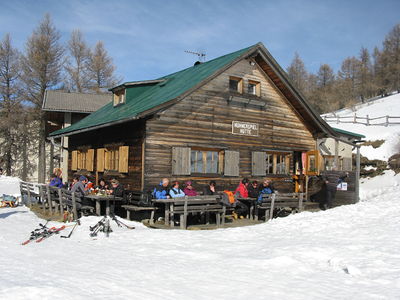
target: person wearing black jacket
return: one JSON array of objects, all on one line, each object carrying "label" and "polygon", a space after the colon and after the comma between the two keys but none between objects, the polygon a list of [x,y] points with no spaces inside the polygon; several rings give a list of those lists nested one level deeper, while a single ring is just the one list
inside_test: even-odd
[{"label": "person wearing black jacket", "polygon": [[124,189],[120,184],[118,180],[114,179],[112,179],[111,182],[111,187],[108,194],[113,195],[116,197],[123,197]]},{"label": "person wearing black jacket", "polygon": [[259,194],[259,188],[258,183],[255,179],[248,187],[248,194],[249,198],[258,198]]},{"label": "person wearing black jacket", "polygon": [[214,181],[210,181],[209,185],[207,185],[204,189],[203,194],[206,195],[215,195],[217,194],[216,187],[216,182]]},{"label": "person wearing black jacket", "polygon": [[333,207],[333,203],[335,199],[337,189],[337,185],[347,177],[348,177],[348,172],[345,173],[336,171],[331,173],[331,171],[323,174],[322,173],[322,177],[325,182],[326,191],[325,192],[325,198],[323,203],[321,203],[324,209],[332,208]]}]

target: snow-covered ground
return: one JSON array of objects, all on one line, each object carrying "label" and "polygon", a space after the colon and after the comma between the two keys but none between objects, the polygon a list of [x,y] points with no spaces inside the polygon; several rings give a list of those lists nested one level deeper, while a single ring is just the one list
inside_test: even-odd
[{"label": "snow-covered ground", "polygon": [[[365,146],[361,147],[361,154],[370,159],[375,159],[386,160],[393,154],[400,152],[400,125],[378,126],[367,126],[362,124],[342,123],[337,123],[333,121],[327,123],[333,127],[361,134],[365,135],[367,141],[382,140],[386,140],[380,147],[375,149],[371,146]],[[327,117],[332,116],[354,116],[355,113],[358,117],[366,117],[367,115],[371,118],[386,116],[387,115],[400,117],[400,94],[397,94],[355,106],[351,109],[344,109],[331,113],[325,114]],[[393,119],[392,122],[400,122],[400,119]],[[351,119],[346,119],[346,121],[351,121]],[[384,120],[380,120],[379,122],[384,122]]]},{"label": "snow-covered ground", "polygon": [[[400,299],[400,214],[400,176],[388,170],[385,175],[367,180],[361,186],[361,202],[357,204],[314,213],[306,212],[254,226],[206,231],[152,230],[133,222],[135,230],[120,228],[113,224],[114,232],[107,238],[100,234],[96,240],[89,237],[89,225],[95,225],[99,217],[86,217],[69,240],[54,236],[42,242],[20,246],[21,242],[28,238],[30,231],[42,221],[25,207],[0,209],[0,299],[195,299]],[[11,185],[5,186],[0,179],[0,192],[7,192]],[[66,235],[71,228],[66,228]],[[60,225],[54,222],[49,225]]]}]

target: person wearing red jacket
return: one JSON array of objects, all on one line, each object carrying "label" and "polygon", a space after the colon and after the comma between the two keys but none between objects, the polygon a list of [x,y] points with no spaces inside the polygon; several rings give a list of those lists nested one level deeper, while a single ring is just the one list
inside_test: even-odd
[{"label": "person wearing red jacket", "polygon": [[[234,198],[247,198],[249,197],[247,187],[249,183],[249,179],[245,178],[239,183],[239,184],[234,193],[236,197]],[[240,218],[244,218],[247,214],[248,210],[248,207],[242,202],[236,199],[235,204],[235,209],[236,217],[234,214],[234,218],[237,218],[237,216],[240,216]]]}]

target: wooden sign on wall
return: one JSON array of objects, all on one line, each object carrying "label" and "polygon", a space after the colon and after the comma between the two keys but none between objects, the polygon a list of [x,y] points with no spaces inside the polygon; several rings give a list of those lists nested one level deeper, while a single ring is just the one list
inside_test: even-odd
[{"label": "wooden sign on wall", "polygon": [[259,136],[259,124],[255,123],[242,122],[238,121],[232,121],[232,134],[238,135],[255,136]]}]

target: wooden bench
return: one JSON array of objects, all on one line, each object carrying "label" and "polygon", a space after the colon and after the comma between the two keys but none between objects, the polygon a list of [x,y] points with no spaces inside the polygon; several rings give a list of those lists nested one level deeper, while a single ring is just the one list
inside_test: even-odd
[{"label": "wooden bench", "polygon": [[72,212],[73,216],[74,221],[75,220],[79,219],[80,215],[80,214],[77,213],[83,213],[87,212],[94,213],[94,207],[90,206],[86,206],[81,204],[80,197],[74,193],[65,189],[60,189],[61,191],[61,196],[60,200],[69,212]]},{"label": "wooden bench", "polygon": [[166,213],[166,223],[167,225],[169,220],[171,227],[174,227],[174,216],[179,214],[180,226],[181,229],[187,229],[187,218],[189,214],[196,214],[198,213],[206,215],[206,224],[209,224],[209,217],[210,213],[214,213],[216,217],[216,222],[218,227],[225,222],[226,207],[220,201],[220,195],[213,195],[211,196],[198,196],[186,197],[170,199],[164,199],[169,201],[169,207]]},{"label": "wooden bench", "polygon": [[61,190],[63,189],[53,186],[48,186],[48,196],[55,210],[59,210],[58,211],[62,216],[64,213],[64,204],[62,201],[62,197]]},{"label": "wooden bench", "polygon": [[255,217],[257,221],[260,210],[265,210],[265,222],[273,218],[274,210],[279,209],[291,208],[292,213],[302,211],[303,207],[303,203],[304,195],[303,193],[281,193],[277,194],[273,193],[268,195],[263,195],[263,202],[256,205],[255,212]]},{"label": "wooden bench", "polygon": [[20,183],[20,187],[21,199],[23,203],[25,202],[24,199],[24,197],[26,197],[26,201],[29,207],[31,207],[32,203],[32,198],[36,198],[37,200],[41,197],[40,196],[35,190],[35,185],[32,183],[21,181]]},{"label": "wooden bench", "polygon": [[124,193],[124,202],[128,204],[122,206],[126,211],[128,220],[131,220],[131,213],[138,212],[151,212],[150,219],[150,224],[154,224],[154,218],[155,212],[159,207],[154,207],[151,198],[150,194],[145,192],[139,191],[126,190]]},{"label": "wooden bench", "polygon": [[47,208],[49,211],[51,216],[53,213],[53,209],[54,207],[52,202],[51,201],[50,195],[49,186],[44,184],[39,184],[39,192],[42,206],[42,210],[45,211]]}]

